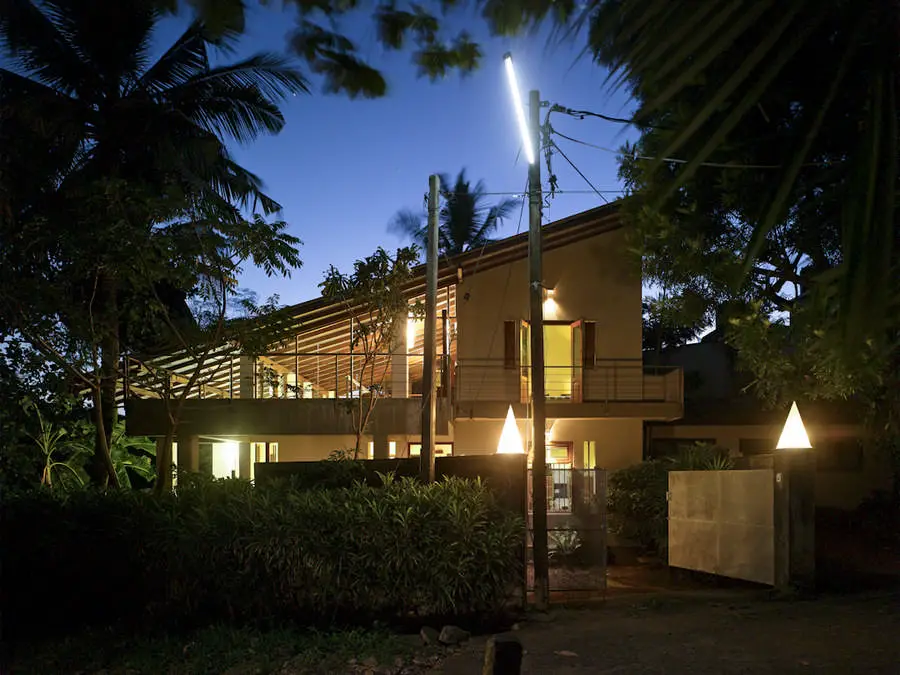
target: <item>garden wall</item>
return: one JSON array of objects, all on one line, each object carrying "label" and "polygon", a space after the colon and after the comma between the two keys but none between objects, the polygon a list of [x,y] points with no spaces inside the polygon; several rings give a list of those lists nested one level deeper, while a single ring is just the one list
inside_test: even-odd
[{"label": "garden wall", "polygon": [[668,473],[668,557],[670,566],[771,585],[775,583],[775,558],[774,485],[773,472],[769,470],[732,470],[728,471],[673,471]]}]

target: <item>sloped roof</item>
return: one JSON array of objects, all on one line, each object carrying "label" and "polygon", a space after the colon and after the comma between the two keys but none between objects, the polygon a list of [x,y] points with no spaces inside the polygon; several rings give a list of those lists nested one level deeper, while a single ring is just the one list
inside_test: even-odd
[{"label": "sloped roof", "polygon": [[[273,346],[273,353],[284,351],[284,359],[295,361],[290,354],[318,352],[326,354],[348,337],[346,326],[347,308],[337,303],[321,297],[280,309],[279,314],[289,324],[296,325],[297,337],[279,348]],[[460,279],[527,258],[528,252],[528,232],[526,231],[440,261],[438,273],[438,315],[445,309],[451,317],[455,315],[455,286]],[[622,226],[618,216],[618,202],[614,202],[549,223],[543,227],[543,250],[548,251],[572,244],[606,232],[618,229]],[[215,350],[220,356],[203,378],[214,393],[226,390],[233,379],[236,366],[237,351],[226,347]],[[190,374],[193,360],[183,352],[176,352],[169,355],[153,358],[153,365],[180,375]],[[411,299],[424,295],[426,282],[426,266],[422,264],[413,269],[413,279],[405,290]],[[443,337],[439,328],[437,338],[439,344]]]}]

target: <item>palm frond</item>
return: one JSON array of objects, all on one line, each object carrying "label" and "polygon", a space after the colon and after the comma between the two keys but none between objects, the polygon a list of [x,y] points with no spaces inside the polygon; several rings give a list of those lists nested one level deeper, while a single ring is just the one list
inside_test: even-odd
[{"label": "palm frond", "polygon": [[162,93],[187,81],[198,74],[209,70],[207,43],[203,36],[202,24],[194,22],[163,55],[160,59],[143,73],[137,83],[137,87],[154,94]]},{"label": "palm frond", "polygon": [[96,90],[100,80],[49,18],[31,0],[4,0],[0,17],[0,45],[7,54],[15,59],[27,72],[64,93],[85,96]]}]

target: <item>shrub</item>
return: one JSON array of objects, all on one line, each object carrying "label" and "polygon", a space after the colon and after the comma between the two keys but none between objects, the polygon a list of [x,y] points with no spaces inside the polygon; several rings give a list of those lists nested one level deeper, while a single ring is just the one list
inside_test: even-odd
[{"label": "shrub", "polygon": [[667,508],[666,495],[668,484],[668,473],[671,463],[663,460],[650,460],[616,471],[610,475],[608,487],[608,511],[610,532],[637,543],[646,548],[651,549],[657,546],[666,535],[667,523]]},{"label": "shrub", "polygon": [[613,533],[636,542],[648,550],[665,549],[668,531],[667,523],[668,507],[666,496],[668,489],[668,471],[681,471],[729,470],[733,468],[733,462],[725,449],[710,444],[697,443],[685,448],[674,458],[653,459],[612,473],[609,478],[608,499],[609,529]]},{"label": "shrub", "polygon": [[500,509],[489,491],[479,482],[451,479],[426,485],[403,479],[375,489],[358,484],[348,488],[302,491],[283,483],[257,489],[242,481],[183,481],[178,493],[159,498],[137,492],[78,492],[60,496],[44,491],[11,498],[4,504],[3,536],[4,618],[17,632],[65,630],[82,625],[128,621],[163,625],[287,618],[307,623],[361,623],[417,615],[456,615],[500,610],[521,578],[522,518]]}]

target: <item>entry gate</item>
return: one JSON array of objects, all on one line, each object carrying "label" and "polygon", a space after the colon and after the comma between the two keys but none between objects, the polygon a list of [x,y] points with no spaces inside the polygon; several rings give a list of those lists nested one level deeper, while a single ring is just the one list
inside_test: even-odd
[{"label": "entry gate", "polygon": [[[567,465],[547,465],[547,508],[549,563],[549,589],[551,593],[590,597],[605,592],[607,579],[607,515],[606,511],[607,473],[604,469],[574,469]],[[534,590],[532,472],[529,468],[528,488],[527,588],[530,593]]]}]

